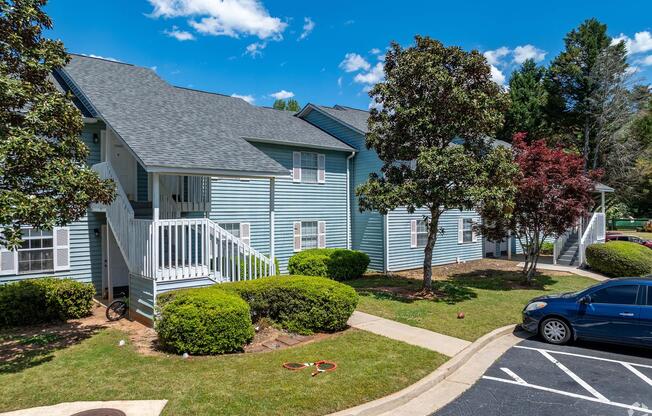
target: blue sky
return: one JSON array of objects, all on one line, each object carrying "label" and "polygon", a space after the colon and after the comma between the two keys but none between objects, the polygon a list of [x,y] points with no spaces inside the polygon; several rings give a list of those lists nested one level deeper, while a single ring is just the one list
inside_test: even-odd
[{"label": "blue sky", "polygon": [[49,36],[62,39],[70,52],[99,56],[154,68],[161,77],[175,85],[246,97],[257,105],[271,105],[275,97],[294,96],[300,103],[339,104],[366,109],[370,101],[365,91],[368,85],[382,78],[382,52],[392,40],[408,46],[415,34],[428,35],[445,43],[483,51],[494,66],[493,71],[497,82],[507,82],[510,72],[525,58],[532,57],[545,64],[562,50],[564,35],[587,18],[595,17],[608,25],[610,35],[628,41],[631,64],[638,68],[637,76],[647,83],[652,82],[652,1],[630,1],[621,4],[603,1],[549,0],[545,2],[506,1],[500,2],[446,1],[360,1],[202,0],[51,0],[46,9],[53,19],[55,27]]}]

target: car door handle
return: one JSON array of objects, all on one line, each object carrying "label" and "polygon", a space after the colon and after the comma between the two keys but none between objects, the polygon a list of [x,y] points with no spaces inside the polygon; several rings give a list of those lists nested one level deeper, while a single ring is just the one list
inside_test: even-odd
[{"label": "car door handle", "polygon": [[621,316],[624,317],[633,317],[634,315],[634,313],[624,312],[618,314]]}]

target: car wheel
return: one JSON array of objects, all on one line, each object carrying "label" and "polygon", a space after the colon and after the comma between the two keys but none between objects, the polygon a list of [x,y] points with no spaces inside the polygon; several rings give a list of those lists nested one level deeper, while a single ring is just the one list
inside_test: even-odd
[{"label": "car wheel", "polygon": [[552,344],[561,345],[568,343],[570,341],[572,334],[570,326],[564,321],[558,318],[549,318],[542,321],[540,333],[543,339],[547,342]]}]

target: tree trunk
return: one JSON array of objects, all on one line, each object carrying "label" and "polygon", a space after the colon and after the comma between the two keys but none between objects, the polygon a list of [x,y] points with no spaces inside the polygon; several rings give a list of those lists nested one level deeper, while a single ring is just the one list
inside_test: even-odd
[{"label": "tree trunk", "polygon": [[440,213],[436,210],[432,209],[431,212],[431,218],[428,225],[428,238],[427,243],[424,249],[423,274],[423,278],[422,291],[427,292],[432,292],[432,254],[437,239],[438,229],[438,222]]}]

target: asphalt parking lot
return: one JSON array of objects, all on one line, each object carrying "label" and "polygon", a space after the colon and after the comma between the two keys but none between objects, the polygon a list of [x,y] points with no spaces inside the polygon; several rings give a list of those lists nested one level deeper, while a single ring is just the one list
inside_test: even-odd
[{"label": "asphalt parking lot", "polygon": [[478,382],[454,401],[434,414],[438,416],[552,416],[570,415],[593,416],[652,416],[652,351],[599,344],[580,343],[569,346],[555,346],[533,339],[523,341],[509,350],[495,363],[486,372]]}]

